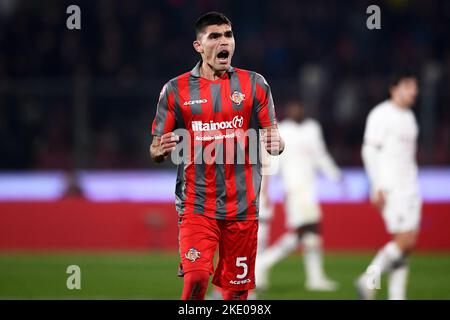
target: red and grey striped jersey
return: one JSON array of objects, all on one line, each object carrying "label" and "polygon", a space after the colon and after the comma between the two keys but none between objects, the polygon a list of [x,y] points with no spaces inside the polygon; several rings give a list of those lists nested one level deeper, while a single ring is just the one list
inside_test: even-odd
[{"label": "red and grey striped jersey", "polygon": [[[200,77],[200,61],[192,70],[169,81],[162,89],[152,127],[152,135],[159,136],[172,131],[184,137],[178,145],[185,143],[183,153],[190,154],[178,166],[176,188],[176,209],[180,215],[203,214],[209,217],[224,220],[253,220],[258,218],[261,177],[261,162],[259,156],[251,159],[255,150],[259,152],[259,139],[258,130],[276,124],[276,117],[270,87],[264,78],[256,72],[230,67],[223,77],[213,81]],[[252,133],[256,133],[256,145],[251,143]]]}]

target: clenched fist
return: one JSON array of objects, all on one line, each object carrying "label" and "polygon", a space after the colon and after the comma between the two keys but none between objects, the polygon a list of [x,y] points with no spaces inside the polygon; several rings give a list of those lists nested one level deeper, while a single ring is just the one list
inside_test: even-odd
[{"label": "clenched fist", "polygon": [[169,132],[162,135],[161,137],[155,136],[153,140],[152,144],[150,148],[150,152],[152,159],[156,162],[162,162],[171,152],[175,150],[176,144],[180,139],[178,135],[176,135],[172,132]]},{"label": "clenched fist", "polygon": [[271,128],[267,128],[263,129],[261,137],[264,145],[268,153],[272,155],[278,155],[282,153],[284,149],[284,142],[280,135],[277,127],[269,127]]}]

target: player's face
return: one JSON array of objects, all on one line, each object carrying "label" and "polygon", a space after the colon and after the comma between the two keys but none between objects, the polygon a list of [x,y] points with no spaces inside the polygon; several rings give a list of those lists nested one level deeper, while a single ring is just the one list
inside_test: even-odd
[{"label": "player's face", "polygon": [[305,115],[304,109],[302,105],[296,102],[292,102],[287,105],[287,116],[291,119],[297,122],[301,122],[304,118],[304,113]]},{"label": "player's face", "polygon": [[201,55],[204,62],[206,63],[216,71],[226,71],[230,67],[233,54],[234,54],[235,44],[233,33],[230,25],[226,24],[220,25],[211,25],[206,27],[204,31],[194,43],[194,47]]},{"label": "player's face", "polygon": [[393,96],[396,100],[401,102],[403,106],[407,107],[411,107],[415,103],[418,93],[418,86],[416,78],[406,78],[402,80],[393,88],[392,93]]}]

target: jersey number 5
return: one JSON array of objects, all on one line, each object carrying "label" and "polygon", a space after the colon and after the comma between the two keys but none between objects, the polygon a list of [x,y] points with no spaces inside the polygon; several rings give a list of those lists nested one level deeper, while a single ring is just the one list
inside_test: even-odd
[{"label": "jersey number 5", "polygon": [[236,266],[239,267],[243,267],[243,269],[244,269],[242,274],[238,274],[236,277],[239,279],[242,279],[246,277],[248,273],[248,267],[246,263],[244,261],[248,260],[247,259],[247,257],[237,257],[236,260]]}]

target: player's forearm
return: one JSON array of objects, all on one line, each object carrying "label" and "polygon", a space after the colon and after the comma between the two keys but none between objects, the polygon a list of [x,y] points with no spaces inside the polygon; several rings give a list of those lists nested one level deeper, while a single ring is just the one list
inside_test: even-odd
[{"label": "player's forearm", "polygon": [[262,195],[267,196],[268,194],[268,184],[270,179],[269,176],[265,175],[266,176],[263,176],[261,184],[261,191],[260,191]]},{"label": "player's forearm", "polygon": [[330,179],[334,181],[338,181],[341,177],[341,172],[339,168],[331,157],[328,153],[327,153],[320,155],[319,161],[319,165],[320,169],[325,176]]},{"label": "player's forearm", "polygon": [[379,175],[379,148],[373,145],[365,143],[362,149],[362,155],[363,163],[373,190],[380,190],[381,186]]}]

